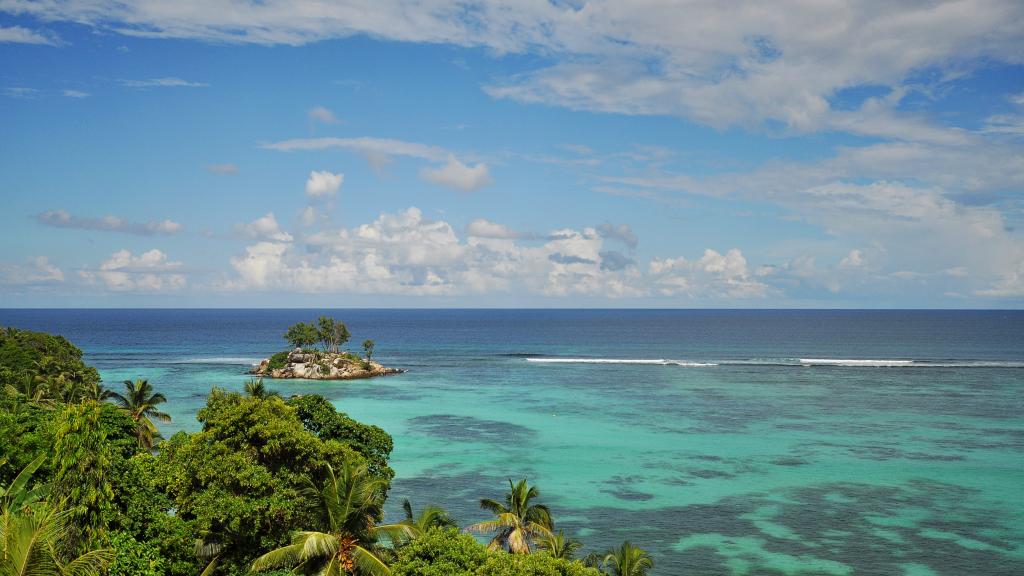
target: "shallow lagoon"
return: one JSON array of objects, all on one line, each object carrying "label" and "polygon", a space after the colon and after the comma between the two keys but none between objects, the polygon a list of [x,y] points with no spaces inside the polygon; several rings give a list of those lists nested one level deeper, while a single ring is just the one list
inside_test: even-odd
[{"label": "shallow lagoon", "polygon": [[[473,503],[482,496],[500,497],[509,476],[537,482],[562,527],[583,539],[589,551],[630,538],[653,552],[657,574],[1024,574],[1024,356],[1024,312],[667,311],[500,311],[344,310],[333,314],[349,323],[355,341],[374,337],[381,362],[410,369],[408,374],[367,381],[270,383],[284,394],[318,391],[360,420],[381,425],[396,438],[392,463],[397,473],[388,510],[396,515],[402,498],[444,505],[464,524],[483,518]],[[318,311],[6,311],[0,311],[0,323],[61,333],[83,348],[109,384],[128,378],[147,377],[168,396],[174,423],[165,430],[196,429],[195,415],[211,385],[242,388],[245,365],[281,347],[280,335],[290,323],[315,317]],[[799,359],[915,360],[880,366],[807,365]],[[662,359],[680,362],[658,364],[532,362],[528,359]]]}]

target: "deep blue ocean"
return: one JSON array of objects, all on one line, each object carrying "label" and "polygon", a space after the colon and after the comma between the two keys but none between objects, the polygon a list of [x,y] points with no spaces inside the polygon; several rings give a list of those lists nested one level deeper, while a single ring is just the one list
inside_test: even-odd
[{"label": "deep blue ocean", "polygon": [[392,465],[397,472],[387,510],[394,515],[402,498],[446,506],[463,525],[484,519],[476,504],[480,497],[501,498],[510,477],[537,483],[558,524],[594,552],[629,538],[654,554],[656,575],[739,574],[1024,575],[1024,311],[489,310],[402,310],[0,310],[0,324],[62,334],[78,345],[112,388],[125,379],[148,378],[167,398],[173,423],[160,427],[165,435],[198,429],[194,416],[212,386],[241,389],[248,365],[286,347],[281,337],[288,325],[326,313],[347,322],[354,352],[365,338],[375,339],[377,360],[409,371],[399,376],[351,382],[268,381],[283,394],[318,392],[359,420],[380,425],[395,437]]}]

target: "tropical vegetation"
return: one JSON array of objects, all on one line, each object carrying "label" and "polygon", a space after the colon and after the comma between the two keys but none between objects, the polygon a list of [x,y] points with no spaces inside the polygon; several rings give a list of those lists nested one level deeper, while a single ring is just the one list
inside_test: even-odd
[{"label": "tropical vegetation", "polygon": [[[650,556],[631,544],[576,560],[581,544],[556,528],[551,510],[540,501],[540,490],[525,479],[510,482],[503,499],[484,498],[478,503],[491,517],[461,529],[443,509],[429,504],[416,509],[408,500],[403,501],[404,517],[387,523],[383,510],[395,473],[388,463],[394,442],[385,430],[353,420],[320,395],[283,397],[257,380],[246,382],[241,392],[213,387],[197,417],[201,429],[193,433],[179,432],[162,441],[158,423],[169,422],[166,397],[147,379],[126,380],[118,393],[104,388],[97,371],[82,361],[82,352],[62,337],[10,328],[0,329],[0,575],[111,576],[243,576],[257,573],[383,576],[553,576],[644,575],[652,567]],[[320,343],[335,350],[349,337],[343,323],[317,323],[333,335]],[[466,532],[488,535],[487,544]]]}]

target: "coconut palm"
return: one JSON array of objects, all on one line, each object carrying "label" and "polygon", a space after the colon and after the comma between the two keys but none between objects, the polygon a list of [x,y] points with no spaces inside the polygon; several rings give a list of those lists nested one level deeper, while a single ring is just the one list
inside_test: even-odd
[{"label": "coconut palm", "polygon": [[161,438],[152,418],[164,422],[169,422],[172,418],[167,414],[156,409],[158,405],[166,402],[166,397],[160,393],[154,393],[152,387],[147,380],[124,380],[125,391],[124,395],[114,392],[109,397],[123,409],[128,412],[136,424],[137,435],[140,447],[148,450],[152,449],[155,440]]},{"label": "coconut palm", "polygon": [[432,528],[446,528],[455,527],[458,525],[449,516],[446,511],[437,506],[427,506],[420,512],[419,516],[415,516],[409,499],[403,500],[403,507],[406,517],[401,523],[411,529],[414,539],[421,536]]},{"label": "coconut palm", "polygon": [[40,501],[46,490],[38,485],[28,489],[28,482],[47,456],[42,455],[27,465],[9,485],[0,489],[0,575],[19,575],[90,576],[102,574],[112,557],[112,551],[104,549],[90,551],[76,558],[66,558],[61,552],[74,529],[70,522],[71,511],[58,512]]},{"label": "coconut palm", "polygon": [[260,379],[250,379],[245,384],[245,392],[248,396],[259,399],[267,399],[273,397],[280,397],[280,393],[266,388],[261,377]]},{"label": "coconut palm", "polygon": [[614,576],[645,576],[653,566],[653,562],[646,551],[633,545],[628,539],[619,548],[608,550],[598,564],[602,572]]},{"label": "coconut palm", "polygon": [[325,531],[305,531],[294,534],[291,544],[269,552],[253,561],[252,570],[258,572],[277,567],[290,566],[297,573],[313,572],[322,576],[339,576],[343,574],[353,574],[379,576],[387,575],[391,572],[378,555],[377,542],[383,537],[396,544],[414,536],[412,530],[407,525],[377,525],[388,484],[386,480],[369,474],[365,465],[355,465],[347,461],[338,474],[329,466],[322,486],[311,491],[318,494],[323,506]]},{"label": "coconut palm", "polygon": [[0,574],[13,575],[43,574],[57,576],[90,576],[103,574],[106,566],[111,561],[113,554],[109,549],[92,550],[76,558],[65,558],[60,552],[72,534],[71,511],[57,512],[46,506],[39,506],[23,511],[5,510],[0,517]]},{"label": "coconut palm", "polygon": [[32,375],[25,375],[16,385],[10,384],[5,385],[5,391],[8,396],[20,397],[29,402],[37,403],[45,401],[48,390],[46,381],[39,377]]},{"label": "coconut palm", "polygon": [[98,382],[93,382],[87,383],[83,392],[83,399],[98,401],[103,401],[111,398],[114,396],[115,392],[107,388],[97,381]]},{"label": "coconut palm", "polygon": [[558,533],[552,533],[536,538],[536,544],[538,548],[544,550],[553,557],[568,560],[572,560],[576,552],[583,545],[580,541],[566,537],[563,531],[559,530]]},{"label": "coconut palm", "polygon": [[495,520],[481,522],[467,527],[467,531],[482,533],[497,532],[487,547],[491,550],[506,549],[512,553],[531,553],[531,540],[550,536],[554,527],[549,510],[545,505],[529,503],[540,495],[536,486],[529,486],[525,478],[515,484],[509,479],[510,490],[506,495],[504,504],[492,499],[485,498],[480,501],[481,508],[487,510],[496,516]]},{"label": "coconut palm", "polygon": [[[10,511],[14,512],[23,511],[43,498],[48,491],[45,485],[37,484],[30,488],[28,486],[32,476],[47,458],[46,454],[42,454],[25,466],[8,486],[0,488],[0,511]],[[0,464],[6,461],[2,460]]]}]

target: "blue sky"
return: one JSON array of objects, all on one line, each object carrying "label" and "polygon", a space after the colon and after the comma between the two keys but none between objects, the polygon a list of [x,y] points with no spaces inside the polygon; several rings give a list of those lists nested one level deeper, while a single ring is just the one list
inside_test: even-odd
[{"label": "blue sky", "polygon": [[770,11],[748,3],[698,2],[375,2],[368,6],[268,0],[244,9],[222,0],[158,3],[73,0],[29,3],[0,0],[0,295],[4,306],[294,306],[1019,307],[1024,303],[1024,203],[1024,5],[1010,1],[927,2],[901,6],[870,2],[781,2]]}]

